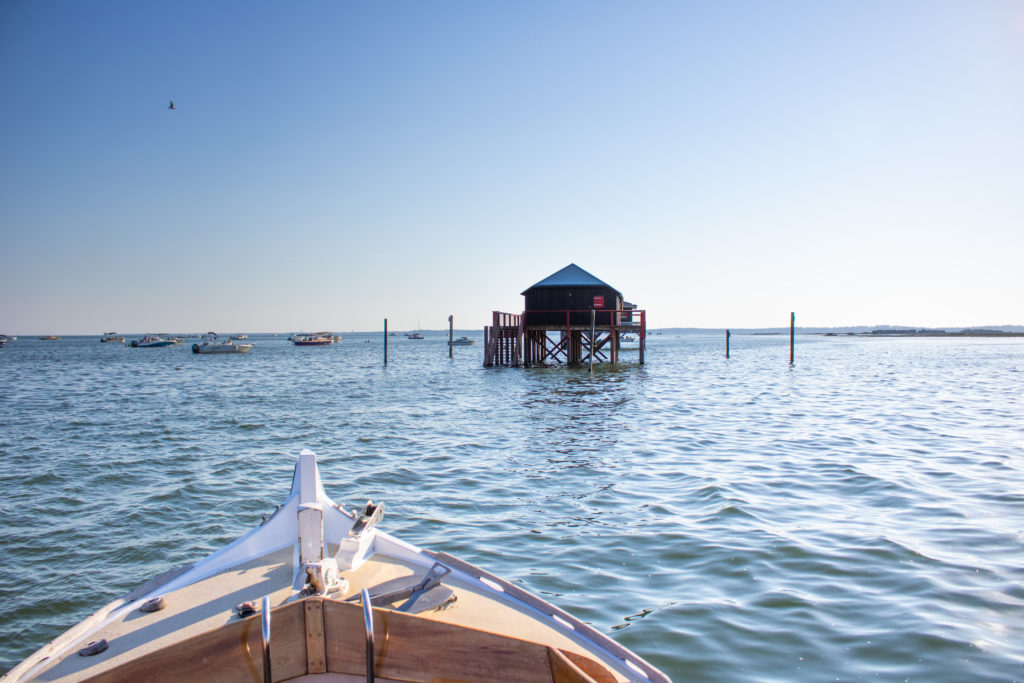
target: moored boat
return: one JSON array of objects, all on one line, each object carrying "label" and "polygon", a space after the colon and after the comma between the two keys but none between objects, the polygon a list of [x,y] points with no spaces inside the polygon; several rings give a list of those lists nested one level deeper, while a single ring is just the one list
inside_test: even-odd
[{"label": "moored boat", "polygon": [[114,332],[107,332],[101,337],[100,342],[107,343],[115,342],[124,344],[125,340],[125,337]]},{"label": "moored boat", "polygon": [[169,340],[157,335],[147,335],[141,339],[131,341],[130,346],[134,348],[160,348],[172,346],[179,342]]},{"label": "moored boat", "polygon": [[453,340],[449,343],[453,346],[465,346],[474,345],[478,342],[476,339],[464,336]]},{"label": "moored boat", "polygon": [[328,334],[318,334],[303,334],[295,335],[292,341],[295,346],[325,346],[333,343],[333,337]]},{"label": "moored boat", "polygon": [[249,343],[234,343],[233,337],[225,341],[217,341],[215,336],[200,343],[193,343],[191,349],[194,354],[223,354],[246,353],[253,348],[253,344]]},{"label": "moored boat", "polygon": [[11,683],[34,680],[172,681],[187,680],[411,681],[551,681],[561,683],[624,681],[667,683],[668,678],[634,653],[569,614],[517,586],[443,552],[420,549],[378,529],[384,506],[370,502],[361,510],[346,511],[325,494],[314,454],[306,449],[299,456],[288,497],[263,524],[196,564],[162,574],[93,614],[12,669],[7,676]]}]

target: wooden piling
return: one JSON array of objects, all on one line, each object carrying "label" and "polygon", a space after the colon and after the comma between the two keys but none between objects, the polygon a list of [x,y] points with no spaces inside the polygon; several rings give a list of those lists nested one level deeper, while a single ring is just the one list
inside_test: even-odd
[{"label": "wooden piling", "polygon": [[592,309],[591,312],[591,326],[589,344],[589,369],[592,374],[593,371],[593,358],[595,339],[595,331],[596,311]]},{"label": "wooden piling", "polygon": [[795,312],[791,312],[790,337],[790,365],[793,365],[795,357],[794,354],[795,317]]},{"label": "wooden piling", "polygon": [[453,358],[453,315],[449,315],[448,319],[449,323],[449,358]]},{"label": "wooden piling", "polygon": [[647,331],[646,320],[646,311],[639,311],[640,319],[640,334],[639,341],[640,345],[639,350],[639,364],[642,366],[645,362],[645,352]]},{"label": "wooden piling", "polygon": [[730,356],[730,340],[731,332],[727,328],[726,333],[726,342],[725,353],[727,360]]},{"label": "wooden piling", "polygon": [[385,367],[388,363],[388,321],[386,317],[384,320],[384,354],[383,358]]}]

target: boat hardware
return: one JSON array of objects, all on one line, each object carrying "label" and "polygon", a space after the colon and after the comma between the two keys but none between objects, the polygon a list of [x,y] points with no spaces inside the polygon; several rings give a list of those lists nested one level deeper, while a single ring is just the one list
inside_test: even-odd
[{"label": "boat hardware", "polygon": [[166,607],[166,601],[161,595],[148,600],[141,605],[139,609],[145,613],[149,613],[159,611]]},{"label": "boat hardware", "polygon": [[255,603],[251,601],[247,601],[240,604],[236,607],[239,617],[244,618],[251,616],[256,612],[256,608]]},{"label": "boat hardware", "polygon": [[93,641],[78,651],[79,656],[92,656],[103,652],[108,649],[108,642],[105,638],[97,641]]},{"label": "boat hardware", "polygon": [[370,553],[375,535],[372,530],[382,518],[384,507],[383,503],[378,504],[368,501],[361,512],[357,515],[347,535],[341,539],[335,557],[339,571],[345,571],[358,569]]},{"label": "boat hardware", "polygon": [[[375,593],[370,593],[372,604],[379,607],[389,605],[400,600],[406,601],[398,609],[398,611],[409,611],[419,597],[440,586],[442,580],[451,573],[451,569],[437,561],[418,583],[395,587],[395,583],[407,582],[410,577],[386,582],[375,587]],[[354,601],[355,597],[348,599]]]},{"label": "boat hardware", "polygon": [[264,525],[278,513],[281,507],[280,505],[276,505],[275,510],[271,513],[266,514],[262,516],[260,527]]},{"label": "boat hardware", "polygon": [[299,542],[299,558],[305,578],[303,587],[299,591],[300,596],[323,595],[347,590],[348,581],[339,576],[339,563],[337,558],[324,558],[324,536],[323,523],[324,507],[319,503],[302,503],[298,506],[297,517]]},{"label": "boat hardware", "polygon": [[383,516],[384,504],[375,504],[369,500],[357,517],[349,532],[349,536],[354,537],[372,529],[379,523]]},{"label": "boat hardware", "polygon": [[362,588],[360,594],[363,610],[366,635],[366,679],[367,683],[374,683],[374,646],[373,627],[372,604],[367,588]]},{"label": "boat hardware", "polygon": [[262,600],[261,630],[262,638],[263,672],[264,683],[272,683],[270,652],[271,624],[270,603],[269,596],[264,596]]}]

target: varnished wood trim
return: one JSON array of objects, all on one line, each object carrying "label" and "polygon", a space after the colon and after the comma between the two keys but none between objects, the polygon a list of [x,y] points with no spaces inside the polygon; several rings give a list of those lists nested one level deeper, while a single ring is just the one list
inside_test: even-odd
[{"label": "varnished wood trim", "polygon": [[327,669],[323,607],[322,599],[310,598],[303,601],[305,608],[305,628],[307,673],[311,674],[326,673]]}]

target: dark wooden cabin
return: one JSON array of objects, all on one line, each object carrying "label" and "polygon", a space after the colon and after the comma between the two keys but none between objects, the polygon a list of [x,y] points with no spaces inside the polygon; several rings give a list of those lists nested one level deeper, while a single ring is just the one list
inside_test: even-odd
[{"label": "dark wooden cabin", "polygon": [[623,309],[623,297],[622,293],[573,263],[533,285],[522,293],[524,297],[525,323],[527,327],[539,325],[548,326],[589,326],[591,322],[590,310],[596,310],[596,325],[612,325],[618,322],[615,312]]}]

